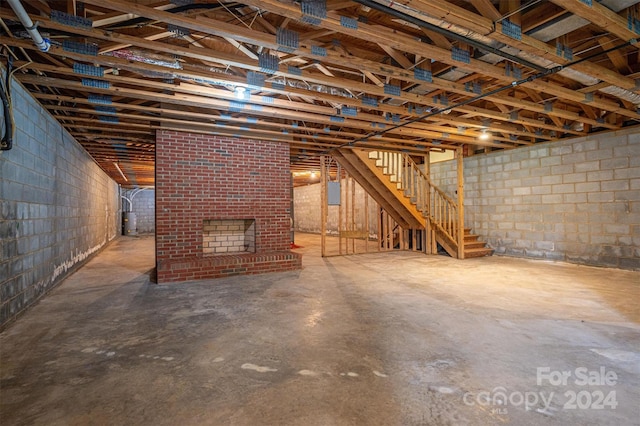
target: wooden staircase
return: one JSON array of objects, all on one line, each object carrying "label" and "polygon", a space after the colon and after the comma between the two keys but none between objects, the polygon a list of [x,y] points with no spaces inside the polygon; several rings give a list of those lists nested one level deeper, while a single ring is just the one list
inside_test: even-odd
[{"label": "wooden staircase", "polygon": [[485,242],[479,240],[479,236],[471,233],[471,228],[464,228],[464,259],[469,258],[489,256],[493,254],[494,250],[487,247]]},{"label": "wooden staircase", "polygon": [[386,209],[400,225],[427,230],[427,246],[435,247],[438,242],[450,256],[460,259],[493,255],[493,249],[487,248],[477,235],[471,234],[471,230],[463,227],[464,220],[462,206],[433,184],[429,178],[411,158],[408,154],[395,152],[377,151],[368,151],[360,149],[342,149],[335,153],[334,157],[378,203]]}]

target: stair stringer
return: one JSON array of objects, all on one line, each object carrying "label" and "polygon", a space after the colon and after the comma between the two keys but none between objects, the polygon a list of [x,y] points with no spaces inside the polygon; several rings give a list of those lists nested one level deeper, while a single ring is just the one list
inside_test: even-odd
[{"label": "stair stringer", "polygon": [[389,189],[387,184],[376,175],[358,156],[354,155],[351,150],[337,150],[332,154],[334,158],[379,205],[386,210],[389,215],[402,227],[408,229],[412,228],[417,229],[424,229],[426,221],[421,217],[419,221],[406,207],[402,200],[398,199],[397,195]]},{"label": "stair stringer", "polygon": [[427,218],[431,219],[428,223],[437,243],[441,245],[450,256],[454,258],[459,258],[458,251],[458,243],[450,238],[448,234],[440,228],[437,222],[431,217],[429,217],[429,213],[423,214],[405,193],[404,188],[402,188],[397,179],[394,181],[391,174],[385,172],[385,168],[377,164],[377,160],[369,157],[369,151],[363,150],[351,150],[372,172],[377,178],[383,182],[390,192],[394,194],[412,214],[415,218],[419,218],[424,221],[425,227],[427,223]]},{"label": "stair stringer", "polygon": [[369,170],[387,189],[403,206],[420,225],[420,229],[424,229],[426,225],[426,217],[406,195],[405,197],[403,190],[398,188],[398,183],[391,180],[391,175],[385,174],[381,167],[377,166],[376,160],[368,158],[368,151],[360,150],[355,149],[351,151]]}]

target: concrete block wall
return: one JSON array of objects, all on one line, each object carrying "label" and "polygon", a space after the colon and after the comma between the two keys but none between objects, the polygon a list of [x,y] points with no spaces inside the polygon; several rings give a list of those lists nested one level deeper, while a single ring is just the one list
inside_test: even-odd
[{"label": "concrete block wall", "polygon": [[107,176],[85,151],[21,85],[12,82],[13,109],[16,129],[13,149],[0,153],[0,328],[4,327],[93,255],[119,232],[119,194],[117,184]]},{"label": "concrete block wall", "polygon": [[[294,188],[294,231],[300,232],[320,234],[321,230],[321,184],[317,183]],[[360,185],[356,185],[355,192],[356,222],[358,226],[358,230],[364,230],[364,197],[366,193]],[[338,235],[338,230],[339,210],[338,206],[329,206],[327,221],[327,235]],[[378,220],[377,215],[379,211],[377,205],[373,199],[369,196],[368,204],[369,208],[369,229],[371,234],[377,234]],[[344,191],[345,185],[343,179],[340,186]]]},{"label": "concrete block wall", "polygon": [[[124,189],[122,195],[133,201],[132,202],[132,212],[136,213],[137,229],[138,234],[151,234],[155,232],[155,189],[145,189],[141,191],[138,189]],[[123,208],[130,209],[127,201],[123,201]]]},{"label": "concrete block wall", "polygon": [[[301,268],[301,256],[290,251],[291,182],[289,164],[289,144],[162,130],[156,134],[156,256],[158,282],[171,282],[282,270]],[[255,253],[212,256],[203,252],[203,229],[205,220],[224,220],[229,219],[255,219]]]},{"label": "concrete block wall", "polygon": [[[294,187],[293,193],[294,211],[294,231],[301,232],[314,233],[319,234],[321,231],[321,185],[318,183],[302,186]],[[334,227],[337,233],[337,219]]]},{"label": "concrete block wall", "polygon": [[[496,254],[543,259],[559,260],[582,264],[640,270],[640,129],[633,128],[615,132],[602,133],[558,142],[553,142],[469,157],[464,159],[465,191],[465,222],[496,250]],[[456,161],[432,164],[431,171],[434,182],[454,197],[456,186]]]}]

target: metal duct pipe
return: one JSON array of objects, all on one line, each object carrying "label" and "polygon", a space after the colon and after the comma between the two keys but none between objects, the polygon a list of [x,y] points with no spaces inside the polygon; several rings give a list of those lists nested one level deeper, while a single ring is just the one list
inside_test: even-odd
[{"label": "metal duct pipe", "polygon": [[[578,82],[586,86],[591,86],[600,83],[599,79],[575,70],[567,68],[557,73]],[[560,64],[530,53],[523,51],[521,51],[516,55],[546,68],[552,68],[560,65]]]},{"label": "metal duct pipe", "polygon": [[19,0],[7,0],[7,1],[31,37],[34,43],[39,50],[43,52],[47,52],[50,47],[50,41],[47,39],[42,37],[38,30],[36,25],[32,21],[28,15],[26,11]]},{"label": "metal duct pipe", "polygon": [[447,30],[448,32],[456,34],[462,37],[469,38],[490,47],[498,49],[505,45],[485,36],[447,21],[445,21],[440,18],[436,18],[423,12],[392,0],[372,0],[377,3],[393,9],[410,16],[414,17],[439,28]]},{"label": "metal duct pipe", "polygon": [[[578,16],[568,12],[559,17],[543,24],[527,32],[528,35],[538,40],[546,42],[550,41],[568,33],[577,30],[590,24],[589,21]],[[638,0],[598,0],[598,3],[617,13],[638,3]]]},{"label": "metal duct pipe", "polygon": [[[629,90],[613,85],[599,89],[599,91],[630,102],[637,106],[640,105],[640,95]],[[563,68],[558,74],[578,82],[586,86],[591,86],[601,83],[600,79],[570,68]],[[559,66],[559,64],[541,57],[536,56],[522,51],[518,55],[532,62],[548,68]]]},{"label": "metal duct pipe", "polygon": [[436,108],[423,115],[378,131],[372,132],[364,136],[328,149],[318,154],[323,155],[347,146],[351,147],[358,143],[367,143],[371,138],[381,136],[396,129],[401,128],[413,123],[418,122],[436,115],[445,113],[452,110],[472,103],[476,101],[502,92],[535,80],[558,73],[564,69],[590,60],[594,58],[636,43],[640,40],[636,38],[615,46],[611,48],[571,62],[544,71],[539,73],[497,88],[459,102],[441,109]]},{"label": "metal duct pipe", "polygon": [[636,107],[640,106],[640,95],[625,89],[613,85],[600,89],[601,92],[609,94],[633,103]]},{"label": "metal duct pipe", "polygon": [[[434,18],[422,12],[405,5],[397,3],[391,0],[353,0],[356,2],[407,21],[412,24],[435,31],[450,37],[467,43],[491,53],[479,59],[494,64],[499,62],[492,58],[493,54],[540,71],[556,68],[559,64],[541,57],[497,42],[487,37],[438,18]],[[591,86],[601,83],[600,79],[576,70],[567,68],[562,66],[558,74],[578,82],[586,86]],[[612,85],[599,90],[630,102],[636,105],[640,105],[640,94]],[[605,0],[614,4],[626,0]],[[449,80],[453,80],[444,76],[439,77]]]}]

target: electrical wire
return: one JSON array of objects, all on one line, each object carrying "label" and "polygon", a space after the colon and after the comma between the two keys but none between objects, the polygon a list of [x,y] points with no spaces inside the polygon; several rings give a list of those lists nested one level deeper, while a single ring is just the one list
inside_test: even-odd
[{"label": "electrical wire", "polygon": [[13,115],[13,109],[11,95],[11,83],[13,60],[11,56],[7,54],[7,66],[5,72],[5,81],[0,88],[0,96],[2,103],[5,126],[5,130],[0,143],[0,150],[5,151],[12,149],[15,126]]},{"label": "electrical wire", "polygon": [[515,10],[512,11],[504,15],[500,18],[493,22],[495,23],[500,22],[508,18],[529,8],[542,1],[544,0],[533,0],[526,4],[521,6]]},{"label": "electrical wire", "polygon": [[[392,131],[423,120],[469,104],[476,101],[499,93],[536,80],[540,78],[556,74],[562,70],[590,60],[597,57],[628,46],[637,43],[640,39],[633,39],[613,47],[586,57],[581,58],[565,64],[556,66],[511,83],[481,94],[445,108],[432,110],[426,114],[417,117],[400,124],[395,125],[380,131],[370,133],[364,136],[328,149],[313,156],[325,155],[342,148],[347,147],[353,147],[355,144],[368,142],[372,138],[380,136]],[[311,158],[310,155],[305,158]]]},{"label": "electrical wire", "polygon": [[539,65],[518,57],[494,47],[465,36],[456,33],[424,21],[415,17],[387,6],[380,4],[373,0],[352,0],[358,3],[378,11],[403,20],[419,27],[436,32],[457,41],[462,42],[474,47],[496,55],[540,72],[545,69]]}]

